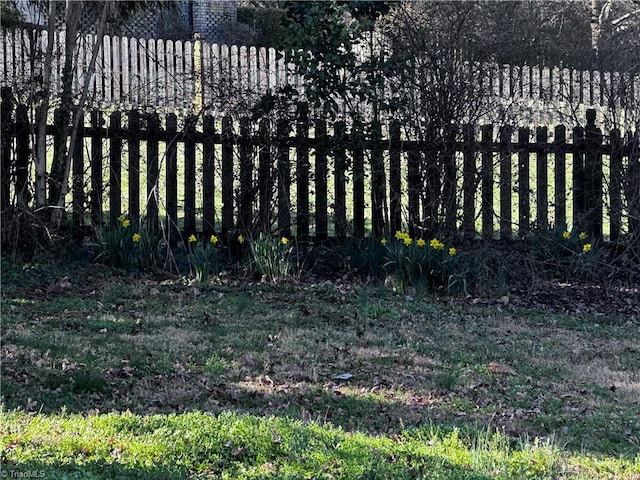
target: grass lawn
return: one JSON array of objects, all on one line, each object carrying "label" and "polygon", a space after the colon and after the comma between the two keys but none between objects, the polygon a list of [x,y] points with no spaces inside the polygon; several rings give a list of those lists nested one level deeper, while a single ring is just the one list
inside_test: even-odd
[{"label": "grass lawn", "polygon": [[[562,314],[521,308],[506,302],[475,303],[469,299],[444,299],[416,294],[398,295],[384,286],[351,279],[330,282],[311,279],[274,286],[226,276],[214,284],[192,286],[168,275],[120,276],[100,265],[51,269],[45,267],[21,268],[3,263],[0,438],[2,478],[51,478],[60,479],[219,478],[476,479],[640,479],[640,319],[631,315]],[[53,280],[68,274],[69,284]]]}]

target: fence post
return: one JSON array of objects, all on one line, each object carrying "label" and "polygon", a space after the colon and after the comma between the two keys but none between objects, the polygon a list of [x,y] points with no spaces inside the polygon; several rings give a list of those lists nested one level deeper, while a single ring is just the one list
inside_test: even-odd
[{"label": "fence post", "polygon": [[334,206],[335,228],[336,237],[340,240],[345,240],[347,231],[346,208],[346,153],[344,147],[344,143],[346,136],[346,123],[343,121],[337,121],[334,127],[334,148],[335,170],[335,202]]},{"label": "fence post", "polygon": [[[109,177],[109,203],[110,215],[109,224],[113,226],[117,224],[117,217],[121,214],[122,180],[122,165],[121,114],[118,110],[110,114],[108,135],[110,144]],[[78,148],[77,146],[74,153]]]},{"label": "fence post", "polygon": [[166,116],[166,206],[167,226],[166,228],[169,240],[169,245],[173,247],[177,245],[178,235],[177,198],[177,142],[178,138],[177,129],[177,116],[173,113]]},{"label": "fence post", "polygon": [[540,126],[536,128],[536,212],[536,224],[538,230],[545,230],[549,228],[548,213],[548,167],[547,163],[548,159],[547,149],[548,131],[546,126]]},{"label": "fence post", "polygon": [[29,125],[28,110],[25,105],[19,104],[16,110],[16,168],[15,172],[16,178],[16,189],[17,205],[26,206],[30,200],[30,196],[28,188],[28,178],[30,150],[29,139]]},{"label": "fence post", "polygon": [[482,202],[481,206],[482,212],[482,234],[485,239],[491,239],[493,236],[493,219],[494,215],[493,202],[493,149],[492,145],[493,125],[490,124],[481,126],[481,144],[482,148],[481,159],[481,169],[482,193],[481,198]]},{"label": "fence post", "polygon": [[621,132],[617,128],[610,131],[610,145],[611,149],[610,156],[610,241],[614,243],[619,240],[622,224],[622,197],[623,171],[623,150]]},{"label": "fence post", "polygon": [[462,227],[464,232],[467,237],[471,237],[475,236],[475,205],[476,183],[476,169],[475,146],[475,132],[473,124],[466,124],[463,130],[463,223]]},{"label": "fence post", "polygon": [[402,227],[402,221],[401,198],[402,194],[401,179],[401,151],[400,128],[400,123],[397,119],[393,119],[390,125],[390,151],[389,155],[390,159],[389,177],[390,195],[390,228],[391,232],[401,231]]},{"label": "fence post", "polygon": [[566,144],[566,129],[564,125],[557,125],[554,131],[554,141],[553,148],[555,164],[554,167],[554,176],[555,180],[554,184],[555,196],[554,194],[555,210],[555,223],[556,227],[563,230],[567,230],[566,205],[566,154],[564,149]]},{"label": "fence post", "polygon": [[353,160],[353,174],[352,178],[353,184],[353,233],[355,238],[364,238],[365,234],[365,194],[364,181],[365,177],[364,160],[364,137],[363,126],[361,122],[356,120],[352,126]]},{"label": "fence post", "polygon": [[147,145],[147,183],[146,187],[147,203],[147,226],[154,235],[159,231],[158,191],[159,183],[159,142],[161,125],[158,113],[149,113],[147,117],[147,126],[148,130]]},{"label": "fence post", "polygon": [[233,130],[232,119],[228,116],[224,116],[222,120],[222,214],[222,232],[229,241],[233,228],[234,195],[233,188],[234,181],[233,168]]},{"label": "fence post", "polygon": [[13,136],[13,129],[14,125],[12,119],[14,107],[12,91],[10,87],[2,87],[0,93],[2,102],[0,106],[0,117],[2,120],[0,127],[1,131],[0,146],[0,157],[1,199],[1,211],[4,212],[9,206],[11,202],[10,196],[11,176],[11,149]]},{"label": "fence post", "polygon": [[511,126],[506,125],[500,128],[499,135],[499,143],[500,159],[499,158],[500,179],[500,239],[511,239],[512,235],[512,190],[511,186],[512,168],[511,141],[512,130]]},{"label": "fence post", "polygon": [[252,156],[253,150],[251,142],[251,128],[250,119],[243,116],[240,120],[239,159],[240,162],[239,169],[240,193],[238,205],[238,229],[244,233],[252,232],[253,228],[253,193],[254,189],[253,176],[253,160]]},{"label": "fence post", "polygon": [[587,112],[587,124],[585,132],[586,147],[585,162],[585,189],[586,211],[587,229],[596,243],[600,242],[602,238],[603,200],[603,179],[601,150],[602,140],[602,131],[595,125],[596,113],[595,109],[589,109]]},{"label": "fence post", "polygon": [[214,142],[215,130],[214,118],[210,115],[205,115],[203,121],[203,212],[203,230],[204,234],[207,239],[215,232],[215,186],[214,182],[215,174],[215,146]]},{"label": "fence post", "polygon": [[325,120],[317,120],[315,127],[316,144],[315,157],[315,191],[316,195],[315,218],[315,238],[320,241],[326,239],[328,235],[328,224],[327,211],[328,203],[327,180],[327,125]]},{"label": "fence post", "polygon": [[128,177],[129,215],[133,223],[138,222],[140,215],[140,157],[140,114],[136,109],[129,112],[128,125],[128,144],[129,156]]},{"label": "fence post", "polygon": [[184,187],[184,230],[187,235],[195,234],[196,228],[196,148],[196,131],[197,117],[194,115],[187,115],[185,119],[184,162],[185,160]]},{"label": "fence post", "polygon": [[266,118],[260,119],[259,130],[259,156],[258,179],[259,213],[259,221],[258,225],[259,231],[267,234],[270,233],[271,217],[272,184],[271,171],[272,162],[270,136],[270,121]]},{"label": "fence post", "polygon": [[297,136],[296,175],[297,199],[297,214],[296,218],[297,234],[298,239],[302,241],[307,241],[309,237],[309,172],[310,172],[308,143],[309,129],[308,106],[306,103],[299,103],[297,111],[296,138]]}]

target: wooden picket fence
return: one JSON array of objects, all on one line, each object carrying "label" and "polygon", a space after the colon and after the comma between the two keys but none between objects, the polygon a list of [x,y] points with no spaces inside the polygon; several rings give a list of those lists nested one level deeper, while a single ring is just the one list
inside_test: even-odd
[{"label": "wooden picket fence", "polygon": [[[465,125],[427,143],[403,138],[399,121],[394,121],[385,129],[375,123],[366,135],[361,127],[340,122],[330,125],[322,119],[312,121],[305,106],[301,104],[295,126],[283,119],[272,125],[268,119],[259,120],[203,117],[200,128],[197,116],[188,116],[180,129],[176,115],[168,113],[163,123],[158,113],[125,112],[112,112],[106,121],[102,112],[95,110],[88,115],[90,122],[81,129],[72,160],[70,205],[75,227],[112,225],[123,211],[135,220],[144,217],[152,229],[166,226],[169,232],[230,235],[267,231],[296,236],[300,240],[373,236],[408,228],[413,235],[453,234],[460,231],[470,236],[510,238],[540,227],[581,228],[597,239],[607,236],[615,242],[623,232],[640,232],[640,154],[638,133],[622,135],[614,129],[605,138],[595,123],[595,111],[589,111],[586,128],[557,126],[551,132],[548,127],[522,128]],[[2,145],[0,149],[3,213],[16,204],[32,205],[33,174],[32,131],[26,106],[11,104],[11,91],[2,89]],[[60,125],[50,125],[47,133],[55,138]]]},{"label": "wooden picket fence", "polygon": [[[95,34],[80,37],[75,49],[77,68],[74,72],[74,87],[77,94],[89,74],[88,108],[127,110],[134,109],[164,112],[196,111],[219,115],[240,111],[248,104],[253,105],[262,95],[289,86],[304,98],[305,82],[285,60],[283,54],[272,48],[211,44],[199,40],[179,41],[103,36],[95,73],[88,72],[89,59],[96,42]],[[619,114],[628,110],[636,111],[640,95],[640,76],[628,73],[574,70],[561,67],[496,65],[487,65],[473,72],[482,76],[468,81],[482,83],[484,94],[503,100],[505,105],[513,106],[514,101],[523,109],[532,108],[536,113],[532,114],[533,122],[565,122],[577,110],[582,116],[587,107],[604,112],[611,109]],[[0,86],[13,86],[15,94],[22,88],[19,100],[26,101],[34,79],[40,77],[47,36],[46,30],[17,30],[0,31]],[[57,98],[62,86],[61,75],[64,62],[64,34],[56,32],[54,42],[53,74],[51,78],[52,98]],[[366,49],[367,43],[353,48]]]}]

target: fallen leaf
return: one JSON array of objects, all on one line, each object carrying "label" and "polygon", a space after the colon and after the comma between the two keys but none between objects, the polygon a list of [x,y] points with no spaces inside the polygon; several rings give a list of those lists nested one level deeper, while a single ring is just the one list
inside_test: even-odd
[{"label": "fallen leaf", "polygon": [[487,366],[487,368],[490,372],[503,374],[516,376],[518,374],[512,368],[506,365],[495,362],[490,362]]}]

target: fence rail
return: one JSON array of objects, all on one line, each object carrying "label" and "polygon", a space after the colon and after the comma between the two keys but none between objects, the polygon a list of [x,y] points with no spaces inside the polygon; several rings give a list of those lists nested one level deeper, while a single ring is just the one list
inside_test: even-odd
[{"label": "fence rail", "polygon": [[[135,219],[144,216],[152,229],[164,224],[170,232],[234,234],[240,232],[276,231],[303,239],[375,235],[408,227],[411,233],[423,235],[463,233],[470,236],[510,238],[538,228],[581,228],[597,239],[607,236],[615,242],[625,233],[640,233],[640,153],[638,132],[623,135],[615,129],[604,136],[595,123],[595,111],[589,111],[586,127],[524,127],[462,126],[429,143],[403,138],[399,121],[392,121],[387,130],[376,124],[366,135],[358,125],[312,120],[302,104],[294,126],[282,119],[274,126],[269,121],[205,116],[200,126],[195,115],[189,116],[179,130],[176,114],[167,114],[163,121],[158,113],[112,112],[107,117],[98,110],[90,112],[77,140],[72,166],[69,200],[75,227],[99,226],[125,212]],[[10,107],[11,91],[4,89],[1,160],[3,213],[16,204],[31,205],[30,191],[33,184],[32,129],[25,106]],[[48,134],[54,138],[61,125],[49,125]]]},{"label": "fence rail", "polygon": [[[233,112],[239,98],[250,103],[266,93],[290,85],[304,98],[304,81],[284,59],[282,54],[272,48],[211,44],[198,40],[190,41],[148,40],[114,36],[103,36],[95,72],[91,77],[88,108],[133,109],[160,111],[198,110],[216,115]],[[534,105],[534,122],[549,117],[550,112],[562,111],[552,119],[573,118],[571,113],[589,108],[615,111],[618,115],[626,109],[635,109],[640,99],[640,75],[615,72],[584,71],[544,66],[492,65],[481,69],[483,77],[472,80],[486,84],[486,91],[496,97],[529,106]],[[47,32],[42,30],[17,30],[2,31],[0,41],[0,82],[2,86],[12,86],[22,102],[32,92],[32,79],[42,76],[41,67],[46,44]],[[75,50],[78,68],[74,73],[74,84],[77,91],[88,74],[88,63],[96,39],[94,35],[84,35],[77,43]],[[64,34],[56,32],[54,42],[54,60],[52,82],[53,99],[60,92],[62,68],[64,61]]]}]

